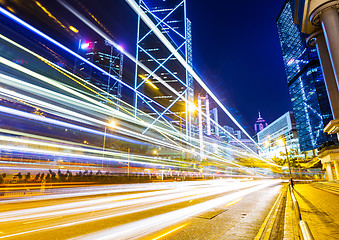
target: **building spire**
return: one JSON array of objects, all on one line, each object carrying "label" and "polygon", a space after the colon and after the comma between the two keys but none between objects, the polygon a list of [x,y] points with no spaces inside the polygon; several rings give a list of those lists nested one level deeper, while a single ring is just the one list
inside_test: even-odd
[{"label": "building spire", "polygon": [[257,133],[265,128],[268,124],[266,122],[261,116],[260,110],[258,110],[258,118],[254,125],[255,133]]}]

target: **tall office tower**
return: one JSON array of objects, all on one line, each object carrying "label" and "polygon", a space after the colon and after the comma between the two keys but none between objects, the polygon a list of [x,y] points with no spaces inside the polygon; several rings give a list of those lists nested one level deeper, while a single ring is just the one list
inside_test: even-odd
[{"label": "tall office tower", "polygon": [[[100,88],[104,92],[100,93],[100,94],[117,104],[117,107],[119,107],[121,98],[121,91],[122,85],[116,79],[122,80],[123,60],[123,54],[112,46],[107,44],[108,43],[94,41],[96,42],[85,42],[80,45],[79,49],[79,53],[83,56],[89,61],[93,63],[101,68],[111,75],[107,75],[101,72],[87,64],[81,61],[76,62],[74,70],[75,70],[75,73],[79,75],[89,82]],[[103,100],[103,102],[107,102],[109,100]],[[113,77],[109,76],[112,75]]]},{"label": "tall office tower", "polygon": [[[213,128],[211,128],[212,135],[219,136],[219,126],[217,125],[219,123],[218,116],[218,110],[217,108],[213,108],[211,112],[211,118],[213,119],[215,123],[213,123]],[[217,124],[215,124],[216,122]]]},{"label": "tall office tower", "polygon": [[[171,124],[182,124],[186,129],[186,134],[191,136],[191,126],[192,118],[191,114],[188,110],[188,106],[183,99],[193,102],[194,98],[193,89],[193,79],[186,70],[154,33],[155,29],[151,29],[143,22],[139,16],[138,26],[136,59],[149,69],[149,72],[142,68],[137,63],[135,78],[135,89],[143,93],[151,99],[147,99],[137,94],[135,96],[135,107],[157,118],[161,118]],[[139,1],[139,6],[147,15],[161,32],[172,44],[176,49],[191,66],[192,63],[191,28],[191,23],[186,17],[186,0],[169,0],[163,1],[149,0]],[[167,84],[172,90],[168,89],[163,83]]]},{"label": "tall office tower", "polygon": [[324,127],[332,120],[332,115],[321,68],[316,49],[308,47],[306,44],[307,35],[303,34],[294,22],[294,0],[286,0],[277,19],[277,25],[280,41],[289,90],[291,100],[298,134],[300,147],[301,151],[306,151],[314,149],[320,146],[327,141],[336,141],[336,136],[328,135],[323,132]]}]

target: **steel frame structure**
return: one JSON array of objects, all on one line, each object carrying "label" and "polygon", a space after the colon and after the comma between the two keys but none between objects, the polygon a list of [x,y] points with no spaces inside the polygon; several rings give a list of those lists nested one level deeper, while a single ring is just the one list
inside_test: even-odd
[{"label": "steel frame structure", "polygon": [[[154,44],[154,49],[145,48],[144,46],[148,39],[153,33],[154,29],[147,28],[142,21],[139,13],[138,20],[137,40],[136,49],[136,62],[134,87],[135,93],[134,103],[135,109],[135,117],[137,117],[137,109],[140,108],[142,103],[145,103],[148,108],[152,110],[151,114],[155,113],[157,117],[151,125],[155,124],[160,119],[165,120],[173,129],[173,125],[185,126],[186,141],[192,138],[192,120],[193,122],[192,112],[188,111],[188,103],[194,101],[193,78],[186,69],[183,68],[183,76],[177,77],[177,69],[165,66],[169,63],[177,62],[180,68],[180,62],[175,58],[174,53],[170,53],[161,59],[155,55],[151,50],[157,49],[157,46],[164,44],[160,40],[156,38]],[[185,58],[186,62],[192,66],[192,48],[191,23],[186,16],[186,0],[170,0],[171,9],[163,9],[158,6],[148,6],[147,2],[152,2],[152,0],[139,0],[139,6],[153,21],[156,27],[161,31],[165,33],[168,38],[176,47],[176,52],[180,53]],[[145,87],[146,83],[153,84],[158,84],[156,80],[152,79],[153,75],[157,75],[167,82],[167,76],[171,78],[177,84],[176,89],[181,96],[162,96],[165,97],[176,97],[164,105],[165,109],[157,110],[152,101],[148,101],[138,94],[141,87]],[[141,69],[137,63],[146,61],[146,59],[152,63],[152,67],[148,66],[153,73],[146,75],[140,80]],[[179,105],[183,96],[186,100],[184,108],[179,111],[171,111]],[[183,31],[174,26],[172,26],[181,20]],[[182,18],[174,20],[170,18],[177,13]],[[156,85],[160,88],[167,88],[162,85]],[[142,132],[146,133],[149,127]],[[173,34],[176,41],[173,39]],[[140,56],[143,54],[144,58]]]},{"label": "steel frame structure", "polygon": [[[113,59],[113,51],[114,47],[113,45],[108,43],[108,41],[105,41],[105,44],[111,47],[111,54],[110,52],[111,59],[109,67],[109,72],[107,83],[107,99],[111,98],[110,97],[110,95],[113,89],[116,88],[116,96],[115,94],[116,99],[117,109],[121,108],[120,107],[120,103],[122,95],[121,96],[122,86],[121,82],[115,81],[117,80],[112,79],[112,74],[111,71],[114,71],[114,73],[113,75],[116,75],[119,80],[122,81],[123,67],[123,60],[124,56],[123,52],[118,49],[118,53],[116,57],[119,59],[119,72],[115,72],[113,66],[113,64],[116,64],[114,60]],[[112,86],[111,83],[111,78],[114,82],[114,84]]]}]

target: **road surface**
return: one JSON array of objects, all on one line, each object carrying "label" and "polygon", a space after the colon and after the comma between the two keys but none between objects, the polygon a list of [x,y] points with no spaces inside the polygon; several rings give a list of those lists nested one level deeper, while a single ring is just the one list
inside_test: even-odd
[{"label": "road surface", "polygon": [[1,200],[0,205],[0,239],[117,239],[254,239],[278,195],[281,189],[281,182],[277,180],[210,180],[208,181],[174,182],[97,186],[82,187],[53,190],[49,190],[48,195],[17,199]]}]

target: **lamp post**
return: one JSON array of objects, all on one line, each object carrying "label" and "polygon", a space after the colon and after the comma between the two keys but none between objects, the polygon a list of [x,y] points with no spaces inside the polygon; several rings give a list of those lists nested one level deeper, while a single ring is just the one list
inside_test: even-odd
[{"label": "lamp post", "polygon": [[285,150],[286,155],[286,159],[288,163],[289,174],[289,178],[292,179],[292,177],[290,163],[289,159],[288,154],[286,143],[286,139],[284,135],[283,137],[279,140],[283,142]]},{"label": "lamp post", "polygon": [[267,135],[267,139],[269,151],[269,159],[271,159],[270,147],[271,145],[270,139],[270,135]]},{"label": "lamp post", "polygon": [[102,152],[103,150],[102,157],[102,166],[103,168],[103,163],[104,159],[103,159],[104,157],[105,149],[106,135],[107,131],[107,127],[111,127],[113,128],[117,125],[116,124],[114,120],[111,120],[108,124],[108,125],[109,126],[105,125],[104,135],[103,144],[103,148]]}]

